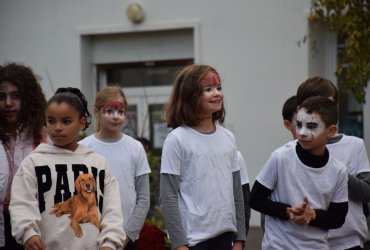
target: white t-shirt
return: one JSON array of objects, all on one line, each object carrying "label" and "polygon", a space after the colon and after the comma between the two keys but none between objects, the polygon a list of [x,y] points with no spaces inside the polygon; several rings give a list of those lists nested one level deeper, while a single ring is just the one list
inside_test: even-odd
[{"label": "white t-shirt", "polygon": [[[313,168],[305,165],[299,160],[294,147],[280,147],[272,153],[270,157],[257,177],[256,180],[269,189],[273,190],[271,194],[271,200],[284,203],[294,207],[301,205],[304,197],[307,197],[313,209],[320,209],[327,210],[330,202],[335,202],[339,203],[348,201],[348,191],[347,184],[348,178],[345,165],[330,155],[328,163],[324,167],[318,168]],[[307,225],[297,225],[293,221],[280,219],[269,216],[266,216],[264,237],[262,244],[262,249],[279,249],[283,250],[292,249],[311,249],[318,249],[323,250],[328,249],[327,237],[328,231]]]},{"label": "white t-shirt", "polygon": [[240,173],[241,181],[241,185],[249,184],[249,178],[246,164],[243,156],[240,151],[237,151],[238,159],[240,167]]},{"label": "white t-shirt", "polygon": [[[328,240],[329,238],[330,249],[338,250],[351,248],[355,246],[359,246],[363,247],[364,242],[366,242],[368,238],[368,230],[366,218],[363,212],[363,207],[361,202],[354,202],[353,200],[349,200],[349,204],[348,211],[344,225],[337,229],[330,230]],[[343,135],[342,139],[334,143],[327,144],[327,147],[330,153],[347,166],[347,170],[350,175],[355,176],[363,172],[370,172],[369,161],[364,143],[362,139],[352,136]]]},{"label": "white t-shirt", "polygon": [[4,147],[2,143],[0,143],[0,247],[6,246],[5,245],[4,224],[3,207],[3,203],[7,193],[8,185],[9,171],[9,167],[7,158]]},{"label": "white t-shirt", "polygon": [[121,203],[124,219],[124,223],[125,231],[128,231],[127,224],[133,213],[136,203],[136,199],[135,178],[142,175],[147,174],[151,172],[145,151],[141,143],[137,140],[125,134],[122,134],[122,138],[115,142],[105,142],[100,140],[93,134],[78,142],[84,145],[104,156],[107,160],[114,176],[117,178],[119,185],[121,197]]},{"label": "white t-shirt", "polygon": [[238,162],[236,145],[234,137],[231,132],[219,125],[216,125],[216,131],[210,134],[204,134],[186,126],[181,126],[173,130],[166,138],[163,148],[161,167],[161,174],[170,174],[180,176],[179,193],[179,207],[182,223],[184,229],[190,246],[193,246],[200,242],[218,235],[225,232],[236,232],[236,222],[235,207],[233,191],[233,178],[232,173],[240,170]]}]

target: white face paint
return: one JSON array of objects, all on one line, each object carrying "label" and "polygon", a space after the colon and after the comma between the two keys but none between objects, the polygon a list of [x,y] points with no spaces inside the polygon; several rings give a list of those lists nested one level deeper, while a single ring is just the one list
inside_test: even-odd
[{"label": "white face paint", "polygon": [[125,118],[125,111],[124,106],[122,102],[114,101],[112,102],[110,102],[103,107],[102,110],[102,115],[109,119],[122,120]]},{"label": "white face paint", "polygon": [[214,87],[208,86],[203,88],[203,94],[206,95],[211,95],[222,94],[222,89],[221,85]]},{"label": "white face paint", "polygon": [[325,130],[325,125],[320,116],[316,113],[308,114],[306,110],[307,109],[302,108],[298,111],[297,115],[296,126],[296,131],[298,136],[306,137],[306,139],[311,140],[316,137],[322,134]]},{"label": "white face paint", "polygon": [[207,75],[202,81],[203,91],[203,95],[209,96],[207,95],[213,95],[222,94],[222,89],[220,81],[218,76],[212,72],[211,72],[207,74]]}]

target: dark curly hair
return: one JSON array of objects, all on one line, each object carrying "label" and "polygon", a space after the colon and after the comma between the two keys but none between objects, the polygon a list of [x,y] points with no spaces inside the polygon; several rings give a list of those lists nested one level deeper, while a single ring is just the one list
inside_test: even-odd
[{"label": "dark curly hair", "polygon": [[[21,100],[21,106],[19,124],[18,128],[21,132],[28,127],[28,132],[27,137],[33,136],[34,145],[38,145],[40,143],[42,136],[42,130],[46,123],[45,118],[46,100],[39,82],[40,78],[34,74],[31,68],[21,64],[9,63],[0,67],[0,84],[5,81],[7,81],[13,84],[19,88],[19,93]],[[4,142],[8,141],[9,139],[4,128],[4,124],[6,120],[0,117],[0,139]]]}]

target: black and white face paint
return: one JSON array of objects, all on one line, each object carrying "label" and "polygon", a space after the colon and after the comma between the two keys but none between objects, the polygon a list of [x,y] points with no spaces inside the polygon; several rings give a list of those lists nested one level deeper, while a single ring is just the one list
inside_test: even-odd
[{"label": "black and white face paint", "polygon": [[318,114],[314,113],[311,114],[307,113],[307,109],[302,108],[297,112],[296,131],[298,136],[306,137],[306,139],[311,141],[312,139],[317,137],[322,134],[325,130],[325,125],[321,118]]}]

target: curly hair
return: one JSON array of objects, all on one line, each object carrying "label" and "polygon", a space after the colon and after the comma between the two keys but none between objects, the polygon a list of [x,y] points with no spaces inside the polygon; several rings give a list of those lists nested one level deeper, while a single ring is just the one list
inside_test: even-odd
[{"label": "curly hair", "polygon": [[[31,68],[21,64],[11,63],[3,65],[0,69],[0,84],[5,81],[7,81],[18,87],[21,100],[21,108],[20,112],[19,125],[18,129],[22,131],[28,127],[28,132],[27,136],[29,137],[33,136],[34,145],[38,145],[40,143],[42,136],[42,130],[46,123],[45,118],[46,101],[45,96],[39,83],[40,78],[34,74]],[[4,129],[4,124],[6,120],[0,117],[0,139],[4,142],[9,140]]]}]

